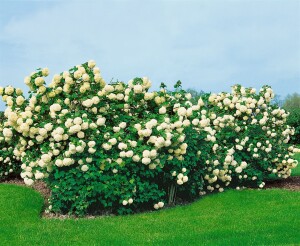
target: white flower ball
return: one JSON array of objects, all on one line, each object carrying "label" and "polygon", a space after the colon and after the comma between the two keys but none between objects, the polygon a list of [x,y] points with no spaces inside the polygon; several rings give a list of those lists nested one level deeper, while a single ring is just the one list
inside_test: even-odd
[{"label": "white flower ball", "polygon": [[97,119],[97,124],[98,126],[102,126],[105,125],[106,119],[103,117]]},{"label": "white flower ball", "polygon": [[180,107],[177,112],[179,116],[185,116],[187,112],[187,111],[184,107]]},{"label": "white flower ball", "polygon": [[140,161],[140,157],[138,155],[134,155],[132,158],[133,161],[135,162],[139,162]]},{"label": "white flower ball", "polygon": [[127,125],[126,122],[121,122],[119,125],[119,127],[123,129],[126,128]]},{"label": "white flower ball", "polygon": [[89,141],[88,144],[89,147],[92,148],[96,145],[96,142],[94,141]]},{"label": "white flower ball", "polygon": [[82,138],[81,139],[85,137],[85,133],[81,131],[77,133],[78,138]]},{"label": "white flower ball", "polygon": [[90,68],[94,68],[96,66],[96,62],[94,60],[90,60],[89,62],[88,60],[88,67]]},{"label": "white flower ball", "polygon": [[86,165],[82,165],[81,168],[82,171],[84,172],[88,171],[89,167]]},{"label": "white flower ball", "polygon": [[34,181],[31,179],[25,178],[24,181],[25,184],[29,186],[33,185]]},{"label": "white flower ball", "polygon": [[164,202],[159,202],[157,205],[160,207],[158,208],[163,208],[164,206]]},{"label": "white flower ball", "polygon": [[142,93],[143,89],[142,85],[135,85],[133,88],[135,93],[137,94],[138,93]]},{"label": "white flower ball", "polygon": [[128,203],[131,204],[133,203],[133,199],[131,197],[129,200],[128,198]]},{"label": "white flower ball", "polygon": [[159,114],[165,114],[166,112],[166,107],[161,107],[159,110]]},{"label": "white flower ball", "polygon": [[143,157],[145,158],[142,158],[142,163],[146,165],[150,164],[151,163],[151,159],[147,157]]},{"label": "white flower ball", "polygon": [[182,179],[182,180],[184,183],[188,181],[188,176],[184,176]]},{"label": "white flower ball", "polygon": [[243,170],[241,166],[238,166],[235,170],[236,173],[241,173]]},{"label": "white flower ball", "polygon": [[133,155],[134,154],[132,150],[126,152],[126,157],[131,158]]}]

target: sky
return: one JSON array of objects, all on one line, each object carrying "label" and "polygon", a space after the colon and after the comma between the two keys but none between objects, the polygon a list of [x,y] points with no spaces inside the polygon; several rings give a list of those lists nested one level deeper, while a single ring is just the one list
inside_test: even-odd
[{"label": "sky", "polygon": [[[190,88],[207,92],[231,91],[230,87],[235,84],[254,87],[258,89],[265,84],[270,85],[282,99],[287,95],[296,92],[300,93],[300,0],[231,1],[227,0],[171,1],[95,1],[87,0],[83,1],[1,0],[0,5],[0,86],[12,85],[28,91],[22,80],[37,68],[46,67],[50,69],[49,83],[54,74],[62,72],[91,59],[95,60],[100,68],[103,78],[108,82],[112,80],[127,81],[136,77],[149,77],[156,90],[162,81],[171,89],[177,80],[181,80],[185,89]],[[0,103],[0,111],[4,105]]]}]

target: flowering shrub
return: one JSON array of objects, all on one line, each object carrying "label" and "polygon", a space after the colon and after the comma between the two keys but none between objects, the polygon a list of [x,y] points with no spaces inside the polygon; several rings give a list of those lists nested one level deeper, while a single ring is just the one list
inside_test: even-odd
[{"label": "flowering shrub", "polygon": [[[21,141],[25,145],[22,138],[21,140],[19,135],[15,130],[9,123],[5,117],[1,113],[0,130],[0,180],[3,180],[13,176],[20,175],[21,167],[20,161],[21,159],[21,153],[19,149],[21,146]],[[19,96],[18,102],[20,102],[20,97],[22,97],[22,92],[19,88],[15,90],[13,87],[9,86],[4,89],[0,87],[0,94],[2,95],[3,99],[7,104],[9,108],[12,106],[12,102],[13,98],[18,98]],[[12,113],[9,117],[13,117]],[[24,149],[21,150],[24,151]]]},{"label": "flowering shrub", "polygon": [[[254,89],[234,85],[232,93],[205,94],[195,103],[191,102],[191,95],[182,90],[180,80],[176,83],[174,91],[168,91],[163,83],[159,91],[150,92],[151,83],[148,78],[135,78],[126,84],[122,82],[106,84],[93,60],[75,67],[54,77],[50,85],[46,86],[44,78],[49,74],[48,69],[40,69],[24,79],[30,89],[29,98],[25,99],[21,91],[10,86],[0,90],[2,96],[7,105],[1,138],[4,145],[12,146],[1,157],[5,160],[22,160],[21,175],[27,185],[32,185],[35,180],[44,179],[52,191],[49,209],[55,212],[72,213],[79,215],[98,212],[105,209],[121,214],[152,208],[158,209],[163,207],[166,202],[171,203],[179,196],[185,199],[192,199],[207,192],[217,191],[221,192],[227,187],[239,188],[245,186],[263,187],[265,178],[272,174],[285,178],[289,176],[292,168],[298,164],[292,157],[293,153],[299,150],[287,144],[294,130],[285,124],[287,115],[285,111],[269,104],[273,96],[272,88],[265,86],[257,95]],[[9,165],[1,163],[1,168],[6,170]]]}]

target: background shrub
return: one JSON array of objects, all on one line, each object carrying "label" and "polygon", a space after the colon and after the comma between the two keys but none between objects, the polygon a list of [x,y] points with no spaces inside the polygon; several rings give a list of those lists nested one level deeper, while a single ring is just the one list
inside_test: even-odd
[{"label": "background shrub", "polygon": [[291,143],[298,144],[300,144],[300,95],[297,93],[292,94],[294,95],[288,95],[284,103],[283,108],[284,108],[290,113],[289,116],[287,120],[287,124],[291,126],[295,129],[295,133],[292,137],[291,135]]}]

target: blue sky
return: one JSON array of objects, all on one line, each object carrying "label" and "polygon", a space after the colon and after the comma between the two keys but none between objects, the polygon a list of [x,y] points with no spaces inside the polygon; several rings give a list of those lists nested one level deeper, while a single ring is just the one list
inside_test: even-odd
[{"label": "blue sky", "polygon": [[229,91],[231,86],[237,83],[258,88],[265,84],[271,85],[276,93],[283,97],[290,93],[296,92],[300,93],[300,1],[286,0],[276,1],[167,1],[27,1],[14,1],[2,0],[0,6],[0,86],[12,85],[26,89],[22,79],[35,69],[41,67],[48,67],[51,73],[50,78],[55,74],[92,59],[96,61],[105,80],[109,82],[112,78],[125,81],[135,77],[148,76],[156,89],[163,81],[170,87],[178,80],[182,81],[185,88],[216,92]]}]

